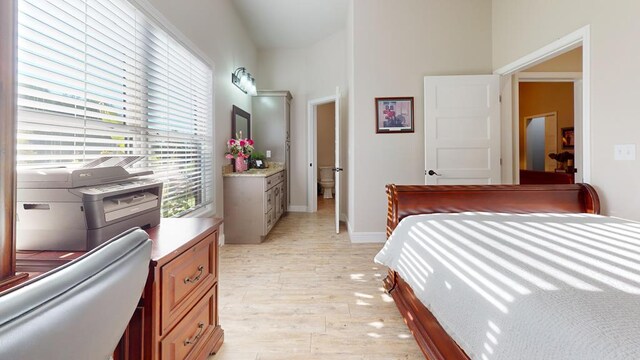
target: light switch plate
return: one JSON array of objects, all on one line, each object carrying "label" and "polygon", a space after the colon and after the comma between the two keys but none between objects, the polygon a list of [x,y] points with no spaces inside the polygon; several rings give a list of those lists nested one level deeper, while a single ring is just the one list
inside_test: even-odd
[{"label": "light switch plate", "polygon": [[636,144],[618,144],[614,146],[614,160],[631,161],[636,160]]},{"label": "light switch plate", "polygon": [[266,150],[266,158],[271,158],[271,150]]}]

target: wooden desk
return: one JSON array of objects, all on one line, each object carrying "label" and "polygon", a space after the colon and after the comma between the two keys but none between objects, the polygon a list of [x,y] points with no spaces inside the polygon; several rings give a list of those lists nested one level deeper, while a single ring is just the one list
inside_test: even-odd
[{"label": "wooden desk", "polygon": [[[222,345],[224,334],[219,324],[217,307],[218,299],[218,236],[221,219],[205,218],[183,218],[181,219],[163,219],[160,225],[147,231],[153,242],[148,278],[139,304],[114,354],[114,360],[163,359],[206,359],[209,354],[216,353]],[[73,252],[21,251],[17,253],[17,270],[27,272],[35,275],[45,272],[81,256],[84,252]]]},{"label": "wooden desk", "polygon": [[35,275],[39,275],[80,257],[86,253],[84,252],[71,252],[49,251],[17,251],[17,259],[16,263],[18,272],[25,272],[29,273],[31,278]]}]

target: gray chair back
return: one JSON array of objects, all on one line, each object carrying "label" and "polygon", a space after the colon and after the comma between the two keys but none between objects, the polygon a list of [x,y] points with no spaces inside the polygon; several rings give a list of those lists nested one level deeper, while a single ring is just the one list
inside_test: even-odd
[{"label": "gray chair back", "polygon": [[132,229],[105,243],[81,257],[52,271],[47,275],[0,294],[0,360],[28,360],[47,359],[74,360],[109,359],[124,331],[139,301],[148,274],[151,244],[147,234],[139,229]]}]

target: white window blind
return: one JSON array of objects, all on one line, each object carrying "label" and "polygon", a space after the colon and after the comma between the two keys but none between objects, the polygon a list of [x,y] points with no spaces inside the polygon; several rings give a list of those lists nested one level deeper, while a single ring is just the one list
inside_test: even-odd
[{"label": "white window blind", "polygon": [[212,202],[213,174],[212,139],[212,73],[209,67],[126,0],[19,0],[18,89],[18,167],[76,166],[105,155],[145,155],[145,160],[138,165],[154,171],[156,177],[164,181],[163,216],[168,217],[181,215]]}]

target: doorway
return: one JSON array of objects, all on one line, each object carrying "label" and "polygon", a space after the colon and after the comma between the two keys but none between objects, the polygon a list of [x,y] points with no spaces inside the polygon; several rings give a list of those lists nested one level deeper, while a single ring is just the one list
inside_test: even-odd
[{"label": "doorway", "polygon": [[[516,74],[517,84],[514,95],[516,120],[513,125],[518,131],[518,151],[515,155],[518,159],[517,166],[519,184],[545,184],[582,182],[582,166],[575,167],[575,158],[581,156],[583,150],[579,141],[576,145],[575,138],[576,128],[580,129],[581,125],[580,112],[575,110],[582,101],[582,92],[578,89],[582,78],[581,57],[582,48],[580,47],[539,64],[536,68],[556,70],[558,61],[563,62],[565,68],[573,70],[572,72],[532,72],[528,70]],[[530,128],[532,118],[544,116],[546,125],[545,136],[548,141],[544,150],[543,159],[539,159],[542,152],[534,150],[528,142],[528,135],[531,130],[535,134],[536,127]],[[537,164],[544,164],[533,168],[528,162],[537,158]]]},{"label": "doorway", "polygon": [[[503,148],[506,160],[503,164],[503,183],[521,183],[520,178],[520,129],[522,125],[519,115],[519,85],[523,82],[571,82],[574,90],[574,129],[567,129],[567,133],[573,135],[573,140],[575,175],[575,182],[590,182],[590,75],[590,26],[587,25],[520,59],[495,71],[495,74],[502,75],[502,99],[503,129]],[[576,71],[569,68],[561,68],[567,65],[557,59],[569,53],[580,55],[579,63],[580,71]],[[561,139],[562,132],[557,135]]]},{"label": "doorway", "polygon": [[316,106],[316,121],[317,167],[316,175],[317,181],[317,197],[318,211],[328,211],[333,212],[335,209],[335,175],[333,170],[335,157],[335,102],[330,102]]},{"label": "doorway", "polygon": [[308,212],[318,212],[320,204],[323,212],[333,210],[336,234],[340,232],[341,180],[342,170],[341,166],[340,139],[340,92],[337,87],[335,95],[308,101],[308,153],[309,158],[307,194],[308,198]]}]

